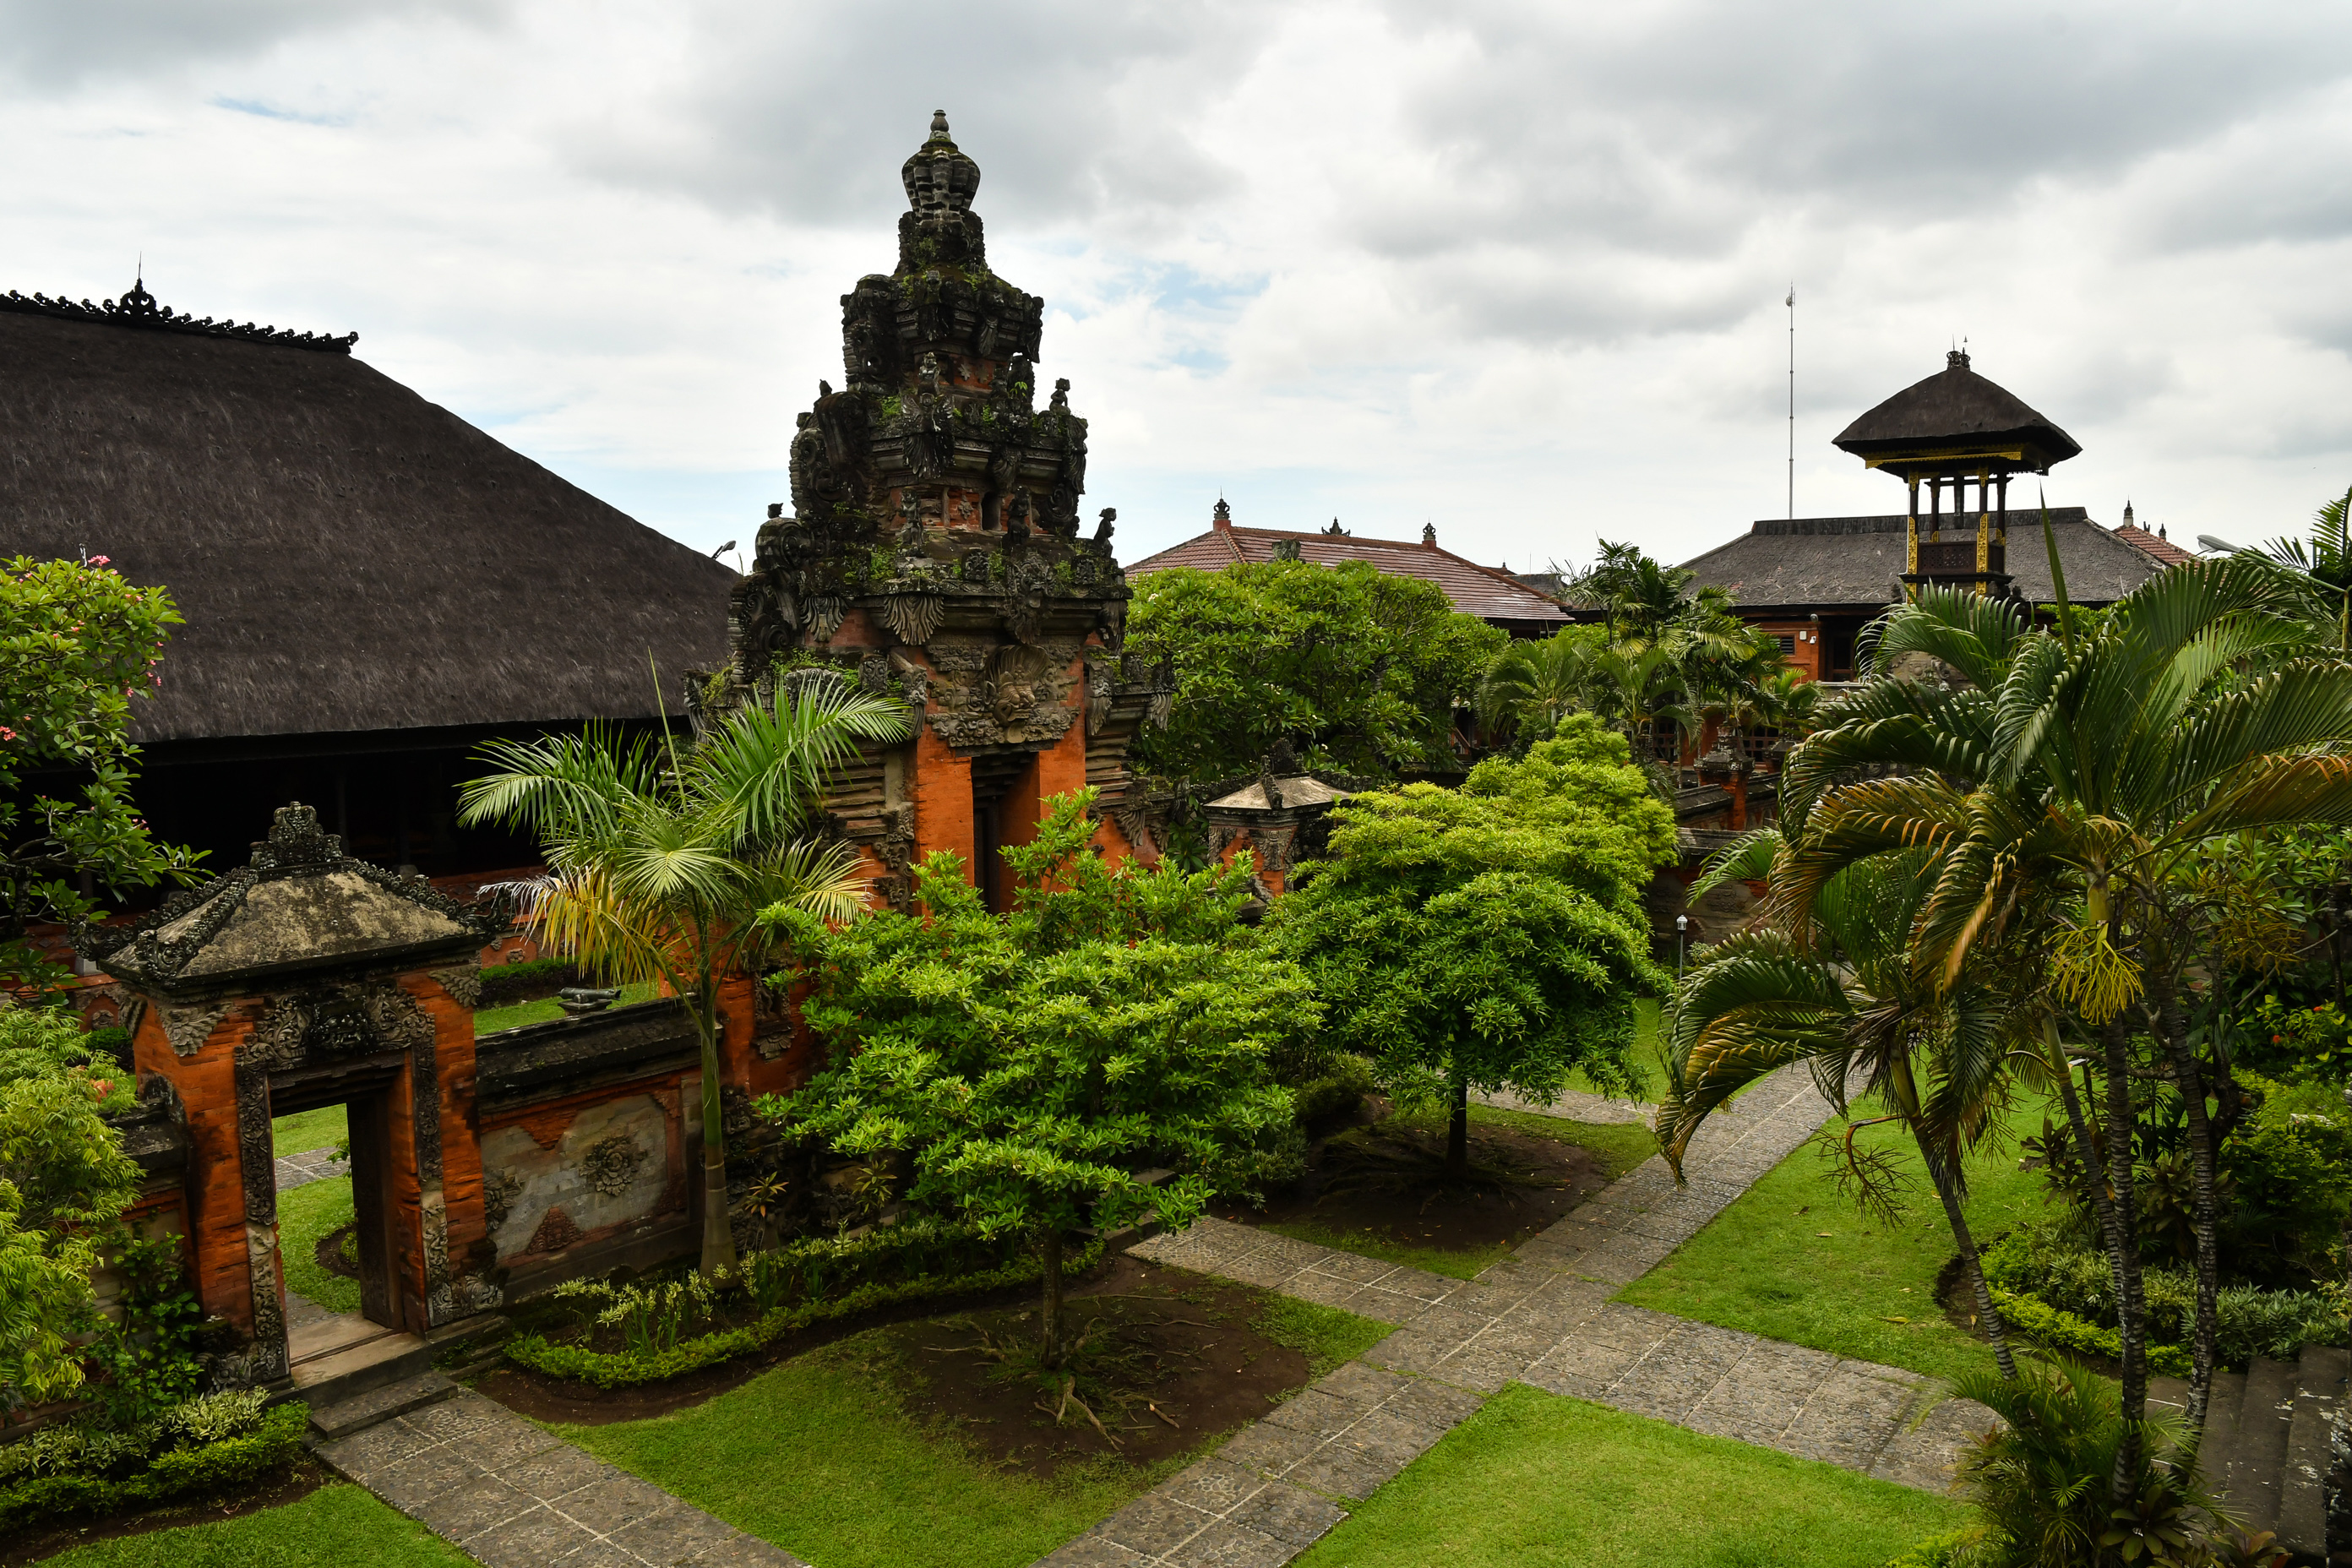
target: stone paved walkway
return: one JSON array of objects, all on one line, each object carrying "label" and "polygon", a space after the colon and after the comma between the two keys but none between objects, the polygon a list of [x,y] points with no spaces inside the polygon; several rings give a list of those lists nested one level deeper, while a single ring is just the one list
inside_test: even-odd
[{"label": "stone paved walkway", "polygon": [[275,1158],[274,1164],[276,1187],[281,1193],[316,1181],[350,1174],[348,1162],[336,1157],[333,1148],[323,1148]]},{"label": "stone paved walkway", "polygon": [[1685,1163],[1689,1185],[1679,1189],[1656,1156],[1470,1282],[1454,1279],[1213,1219],[1136,1247],[1138,1256],[1281,1291],[1398,1325],[1396,1331],[1084,1536],[1042,1560],[1037,1568],[1184,1568],[1213,1563],[1269,1568],[1288,1562],[1507,1383],[1515,1381],[1933,1490],[1948,1486],[1953,1457],[1990,1414],[1961,1401],[1935,1404],[1930,1381],[1908,1372],[1843,1358],[1610,1301],[1614,1290],[1650,1269],[1814,1131],[1830,1112],[1803,1073],[1790,1068],[1769,1079],[1702,1128]]},{"label": "stone paved walkway", "polygon": [[331,1467],[491,1568],[807,1568],[799,1559],[684,1503],[666,1491],[593,1458],[481,1394],[465,1392],[319,1447],[318,1456]]},{"label": "stone paved walkway", "polygon": [[1548,1103],[1526,1100],[1507,1089],[1472,1097],[1476,1102],[1498,1109],[1553,1116],[1590,1123],[1612,1124],[1651,1123],[1658,1108],[1654,1104],[1570,1089]]}]

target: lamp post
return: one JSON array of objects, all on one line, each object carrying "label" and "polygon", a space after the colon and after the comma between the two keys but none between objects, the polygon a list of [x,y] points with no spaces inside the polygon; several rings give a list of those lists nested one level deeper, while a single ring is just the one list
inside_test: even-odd
[{"label": "lamp post", "polygon": [[1675,921],[1675,927],[1677,934],[1677,963],[1676,978],[1678,991],[1683,980],[1688,920],[1686,915],[1677,914]]}]

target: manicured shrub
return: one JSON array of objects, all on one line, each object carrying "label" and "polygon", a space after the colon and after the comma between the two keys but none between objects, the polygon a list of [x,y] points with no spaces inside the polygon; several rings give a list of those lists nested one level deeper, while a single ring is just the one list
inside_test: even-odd
[{"label": "manicured shrub", "polygon": [[299,1458],[310,1415],[308,1406],[296,1401],[265,1410],[259,1390],[194,1400],[158,1423],[126,1432],[70,1424],[55,1424],[28,1437],[0,1447],[0,1533],[18,1530],[40,1519],[142,1508],[173,1499],[224,1491],[280,1470]]}]

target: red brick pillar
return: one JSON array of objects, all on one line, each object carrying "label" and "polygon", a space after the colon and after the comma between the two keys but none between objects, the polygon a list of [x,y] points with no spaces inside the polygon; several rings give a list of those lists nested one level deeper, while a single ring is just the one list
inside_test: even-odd
[{"label": "red brick pillar", "polygon": [[962,858],[967,881],[971,881],[977,855],[971,762],[954,753],[927,725],[918,736],[915,751],[915,769],[909,790],[915,803],[915,857],[918,864],[936,850],[949,850]]}]

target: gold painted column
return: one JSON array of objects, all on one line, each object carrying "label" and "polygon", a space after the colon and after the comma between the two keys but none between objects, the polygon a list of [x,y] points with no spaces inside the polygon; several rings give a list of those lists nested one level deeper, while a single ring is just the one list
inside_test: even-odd
[{"label": "gold painted column", "polygon": [[1979,574],[1975,588],[1981,595],[1988,591],[1984,576],[1990,570],[1989,546],[1990,540],[1990,468],[1980,468],[1977,476],[1979,492],[1979,516],[1977,528],[1975,569]]}]

